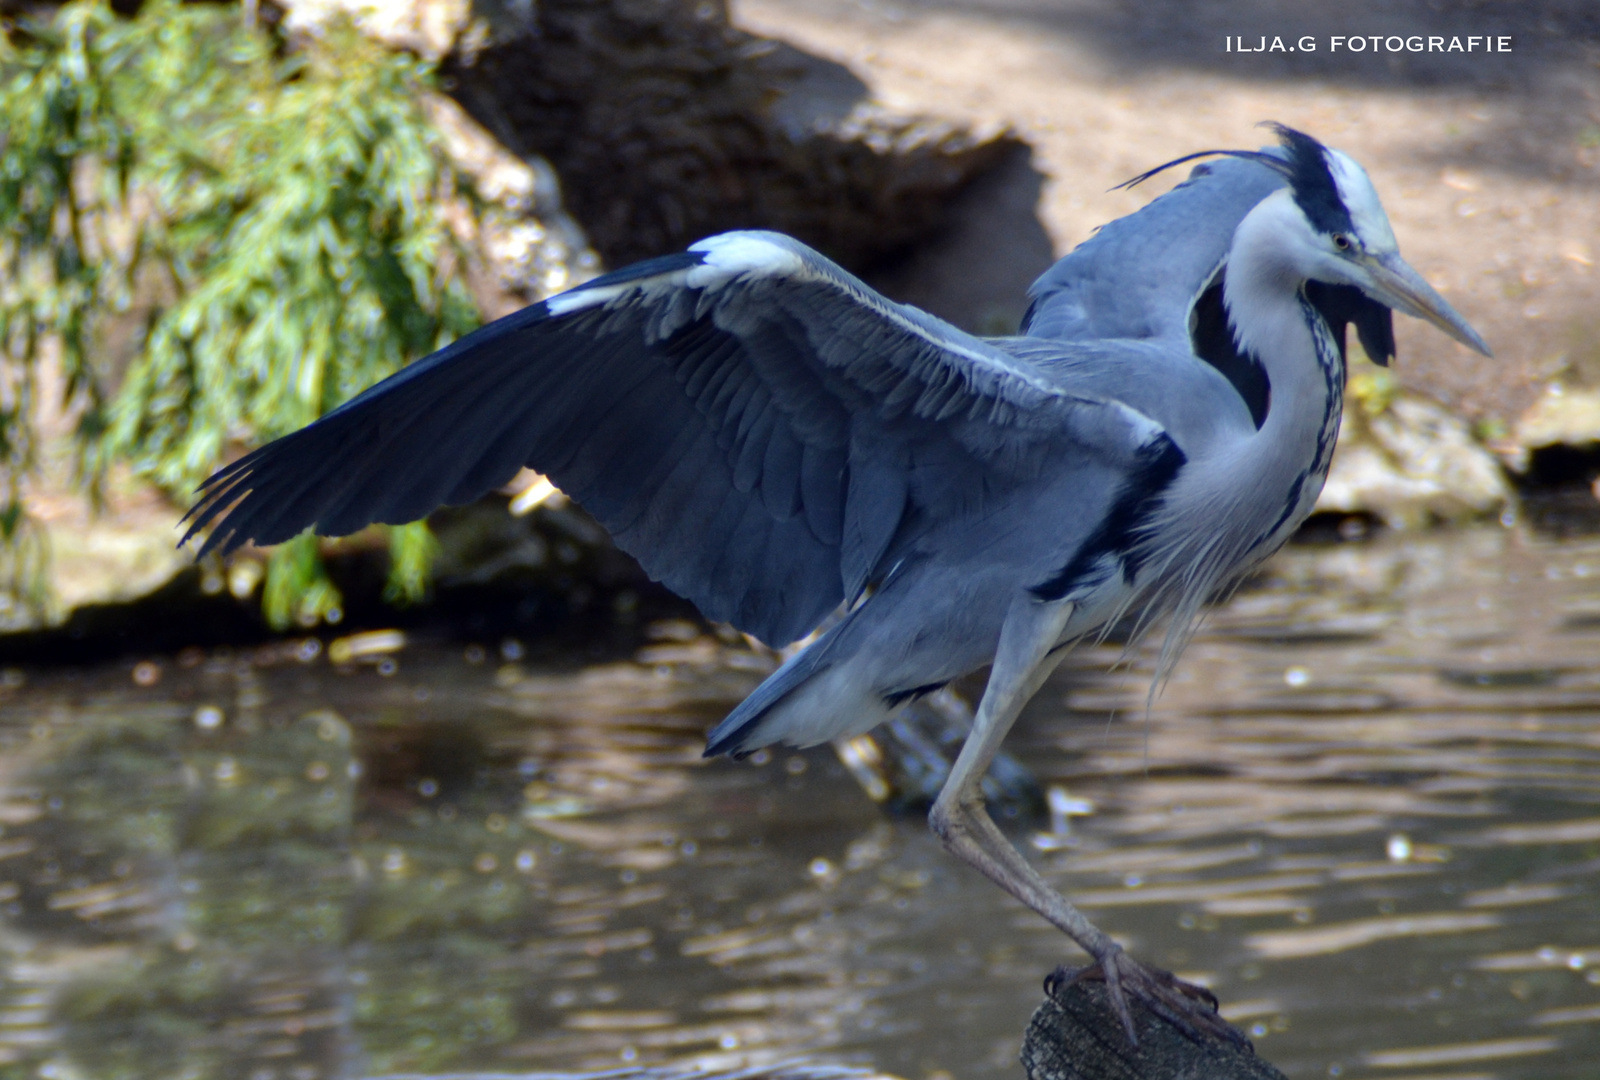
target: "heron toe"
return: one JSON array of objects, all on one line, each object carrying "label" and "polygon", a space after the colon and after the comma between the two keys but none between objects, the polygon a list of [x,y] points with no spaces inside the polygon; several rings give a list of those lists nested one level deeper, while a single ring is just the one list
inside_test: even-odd
[{"label": "heron toe", "polygon": [[1078,968],[1058,967],[1045,981],[1045,991],[1053,997],[1063,985],[1096,979],[1106,983],[1110,1002],[1131,1042],[1137,1046],[1139,1041],[1128,1001],[1130,996],[1193,1042],[1203,1045],[1214,1040],[1244,1047],[1251,1045],[1245,1035],[1221,1017],[1217,998],[1209,989],[1181,980],[1170,972],[1143,964],[1118,948],[1092,964]]}]

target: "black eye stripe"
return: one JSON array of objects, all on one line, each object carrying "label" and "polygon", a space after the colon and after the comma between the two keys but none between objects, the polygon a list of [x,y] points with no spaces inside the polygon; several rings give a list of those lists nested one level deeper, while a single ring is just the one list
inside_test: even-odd
[{"label": "black eye stripe", "polygon": [[1287,177],[1295,200],[1315,228],[1324,233],[1353,233],[1353,224],[1328,163],[1326,147],[1310,136],[1283,125],[1273,125],[1274,130],[1287,154]]}]

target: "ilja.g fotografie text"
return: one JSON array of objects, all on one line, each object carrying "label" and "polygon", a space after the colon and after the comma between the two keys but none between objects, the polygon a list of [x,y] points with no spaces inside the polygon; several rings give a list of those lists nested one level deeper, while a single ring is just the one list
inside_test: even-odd
[{"label": "ilja.g fotografie text", "polygon": [[[1327,38],[1325,45],[1328,52],[1390,52],[1508,53],[1512,51],[1512,36],[1372,35],[1337,35]],[[1241,53],[1276,52],[1317,52],[1322,46],[1316,37],[1308,35],[1287,42],[1281,37],[1231,35],[1226,38],[1226,51]]]}]

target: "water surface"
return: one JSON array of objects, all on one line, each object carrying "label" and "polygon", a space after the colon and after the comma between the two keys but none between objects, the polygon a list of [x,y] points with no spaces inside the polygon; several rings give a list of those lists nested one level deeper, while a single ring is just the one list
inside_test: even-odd
[{"label": "water surface", "polygon": [[[1044,974],[1075,953],[1056,932],[940,851],[919,818],[890,816],[866,797],[829,748],[702,762],[702,733],[760,678],[766,661],[738,643],[670,623],[630,663],[531,663],[519,642],[292,641],[259,649],[199,651],[92,669],[0,673],[0,1076],[314,1080],[425,1071],[597,1069],[667,1061],[719,1066],[802,1057],[869,1064],[914,1080],[1018,1077],[1017,1048]],[[1139,955],[1214,986],[1229,1014],[1290,1077],[1579,1078],[1600,1070],[1600,544],[1496,528],[1285,552],[1207,623],[1153,708],[1145,709],[1148,649],[1113,672],[1115,646],[1079,649],[1036,699],[1007,745],[1073,813],[1013,830],[1051,879]]]}]

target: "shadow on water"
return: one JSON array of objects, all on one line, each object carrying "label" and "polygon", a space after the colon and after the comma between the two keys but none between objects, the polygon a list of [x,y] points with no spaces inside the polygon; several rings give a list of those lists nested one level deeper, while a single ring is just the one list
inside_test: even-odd
[{"label": "shadow on water", "polygon": [[[760,678],[768,661],[685,622],[661,621],[634,660],[584,667],[534,663],[514,640],[466,647],[383,635],[203,651],[92,669],[0,672],[0,1069],[13,1076],[335,1078],[428,1071],[594,1069],[669,1061],[718,1066],[806,1057],[861,1062],[904,1076],[1009,1077],[1042,974],[1071,954],[1057,934],[941,852],[918,819],[884,817],[826,749],[761,754],[742,764],[700,759],[703,731]],[[1267,1056],[1293,1077],[1592,1077],[1600,1039],[1600,540],[1555,541],[1497,529],[1287,550],[1210,621],[1147,716],[1145,654],[1109,675],[1114,649],[1081,649],[1037,698],[1008,746],[1056,790],[1056,819],[1020,831],[1046,873],[1140,955],[1210,984]]]}]

